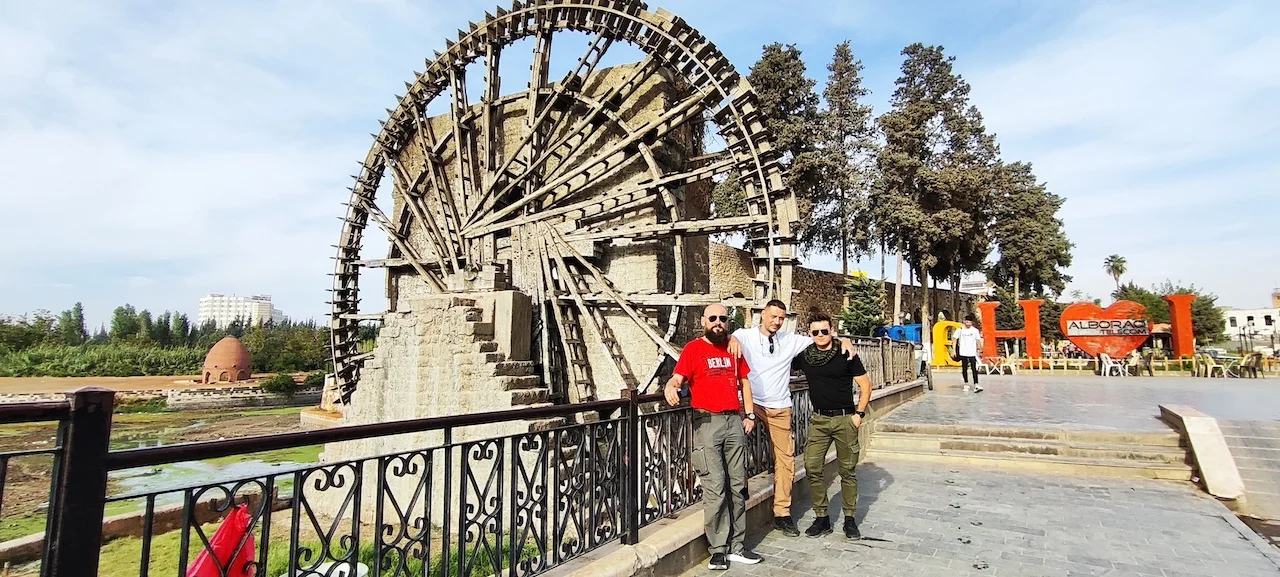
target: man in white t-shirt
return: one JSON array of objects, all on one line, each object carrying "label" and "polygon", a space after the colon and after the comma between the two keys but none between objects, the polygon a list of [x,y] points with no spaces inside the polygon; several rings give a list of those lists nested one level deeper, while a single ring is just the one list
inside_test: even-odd
[{"label": "man in white t-shirt", "polygon": [[[751,370],[748,376],[751,386],[757,420],[768,431],[773,449],[775,465],[775,488],[773,506],[776,529],[788,536],[799,537],[799,530],[790,514],[791,494],[794,481],[794,457],[795,443],[792,433],[792,402],[790,379],[793,359],[814,342],[811,336],[794,333],[779,333],[786,316],[786,304],[776,299],[768,302],[761,314],[761,325],[753,328],[741,328],[733,332],[729,347],[731,354],[743,356]],[[849,338],[841,338],[842,350],[851,360],[856,353]]]},{"label": "man in white t-shirt", "polygon": [[978,384],[979,376],[977,365],[978,352],[982,346],[982,336],[980,330],[974,327],[972,318],[965,318],[964,327],[955,331],[954,335],[956,351],[962,367],[962,377],[964,381],[964,392],[969,392],[969,370],[972,369],[973,377],[973,392],[980,392],[984,389]]}]

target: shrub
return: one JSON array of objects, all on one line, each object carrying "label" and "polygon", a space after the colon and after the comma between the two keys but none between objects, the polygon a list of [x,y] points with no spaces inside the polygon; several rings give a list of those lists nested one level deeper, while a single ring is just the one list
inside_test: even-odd
[{"label": "shrub", "polygon": [[320,371],[309,373],[304,381],[304,386],[309,388],[314,387],[323,387],[325,380],[325,372]]},{"label": "shrub", "polygon": [[290,374],[281,373],[263,381],[259,385],[261,390],[268,393],[292,397],[295,393],[298,386]]}]

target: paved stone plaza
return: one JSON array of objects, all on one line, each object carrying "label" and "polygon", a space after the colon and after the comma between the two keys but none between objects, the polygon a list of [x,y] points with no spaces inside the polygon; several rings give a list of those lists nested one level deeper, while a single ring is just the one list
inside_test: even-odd
[{"label": "paved stone plaza", "polygon": [[1183,377],[1120,377],[1029,375],[982,375],[981,382],[985,390],[978,394],[963,394],[960,374],[953,372],[935,372],[935,390],[885,417],[886,422],[927,423],[1024,428],[1047,428],[1081,430],[1168,431],[1168,426],[1158,419],[1160,404],[1179,404],[1192,406],[1220,420],[1280,420],[1280,395],[1275,379],[1216,379]]},{"label": "paved stone plaza", "polygon": [[[836,533],[819,538],[789,538],[774,532],[748,534],[748,541],[766,560],[757,566],[732,566],[727,574],[776,577],[827,575],[880,576],[1015,576],[1038,577],[1085,575],[1115,577],[1163,576],[1244,577],[1280,575],[1280,554],[1237,521],[1224,507],[1188,483],[1043,475],[935,467],[898,461],[865,462],[858,467],[860,483],[859,520],[866,541],[848,542],[840,532],[842,518],[834,517]],[[808,493],[797,486],[795,508],[802,531],[812,521]],[[707,570],[704,561],[685,575],[726,574]],[[832,502],[839,502],[839,483],[832,483]]]},{"label": "paved stone plaza", "polygon": [[[843,538],[838,510],[833,511],[835,533],[818,539],[790,538],[762,529],[750,534],[747,542],[767,559],[761,565],[731,567],[728,573],[780,577],[805,575],[1072,576],[1280,576],[1280,551],[1245,526],[1227,508],[1189,482],[1059,475],[957,467],[873,457],[859,466],[859,522],[866,540],[851,543]],[[1244,422],[1274,426],[1280,419],[1280,395],[1271,390],[1274,382],[1228,379],[1017,375],[983,377],[984,393],[962,393],[959,373],[937,373],[934,390],[885,416],[885,422],[1019,428],[1143,432],[1165,432],[1171,429],[1158,418],[1160,404],[1188,404],[1237,428]],[[803,531],[812,521],[806,483],[798,484],[793,511]],[[703,562],[685,575],[712,575]],[[838,502],[839,482],[831,481],[832,502]]]}]

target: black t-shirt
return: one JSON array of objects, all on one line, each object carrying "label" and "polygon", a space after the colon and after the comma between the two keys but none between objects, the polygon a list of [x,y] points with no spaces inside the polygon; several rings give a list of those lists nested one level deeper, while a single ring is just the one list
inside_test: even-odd
[{"label": "black t-shirt", "polygon": [[844,353],[838,352],[835,357],[823,365],[815,366],[806,361],[804,353],[797,355],[792,364],[792,368],[804,372],[808,382],[810,399],[814,408],[825,410],[851,410],[856,408],[855,386],[852,378],[868,374],[859,356],[855,355],[852,360],[847,359]]}]

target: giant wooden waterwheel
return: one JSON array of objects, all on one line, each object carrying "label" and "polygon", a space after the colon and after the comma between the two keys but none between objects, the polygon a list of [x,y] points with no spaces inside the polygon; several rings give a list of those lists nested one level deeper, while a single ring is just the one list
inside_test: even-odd
[{"label": "giant wooden waterwheel", "polygon": [[[594,397],[587,342],[609,351],[611,373],[629,386],[647,388],[689,335],[681,333],[708,303],[724,302],[756,310],[770,297],[790,302],[795,208],[752,90],[716,46],[678,17],[633,0],[537,0],[517,3],[461,30],[410,84],[384,123],[355,178],[337,250],[332,301],[332,349],[336,383],[345,402],[358,384],[362,363],[377,351],[360,351],[359,323],[381,315],[360,313],[359,277],[362,267],[388,266],[388,290],[457,291],[458,278],[495,269],[534,301],[533,346],[544,380],[562,380],[568,401]],[[686,278],[686,262],[704,258],[707,235],[728,233],[747,237],[754,275],[736,294],[709,294],[707,284]],[[731,172],[741,181],[746,201],[731,214],[709,202],[711,185]],[[532,53],[527,91],[503,94],[501,60]],[[652,341],[654,358],[643,367],[627,361],[617,341],[621,323],[629,334]],[[670,272],[655,279],[622,278],[628,251],[640,251]],[[552,72],[552,47],[561,50],[563,37],[587,39],[586,50],[562,77]],[[371,220],[391,239],[389,259],[361,259],[366,227]],[[606,69],[599,65],[615,44],[639,48],[640,62]]]}]

